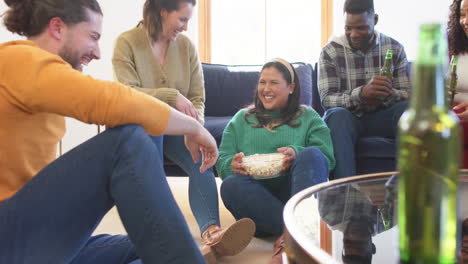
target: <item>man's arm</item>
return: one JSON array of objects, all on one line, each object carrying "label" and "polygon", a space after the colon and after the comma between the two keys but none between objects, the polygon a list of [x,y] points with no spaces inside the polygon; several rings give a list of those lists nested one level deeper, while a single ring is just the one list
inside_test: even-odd
[{"label": "man's arm", "polygon": [[343,107],[348,109],[357,107],[361,104],[360,99],[361,87],[357,87],[353,89],[348,89],[347,83],[341,83],[340,78],[338,74],[339,68],[327,52],[323,50],[320,56],[319,63],[319,81],[318,83],[322,104],[326,109],[334,107]]},{"label": "man's arm", "polygon": [[8,102],[25,112],[32,114],[46,112],[75,118],[86,123],[105,125],[111,127],[128,124],[137,124],[142,126],[146,132],[152,135],[159,135],[163,133],[173,135],[186,135],[186,145],[195,161],[198,161],[198,149],[203,153],[203,163],[200,170],[204,170],[214,165],[218,156],[217,146],[215,140],[201,124],[192,118],[184,115],[163,102],[143,93],[139,92],[128,86],[115,82],[96,80],[75,70],[61,58],[34,47],[16,47],[0,51],[0,58],[2,62],[0,69],[1,87],[0,91]]}]

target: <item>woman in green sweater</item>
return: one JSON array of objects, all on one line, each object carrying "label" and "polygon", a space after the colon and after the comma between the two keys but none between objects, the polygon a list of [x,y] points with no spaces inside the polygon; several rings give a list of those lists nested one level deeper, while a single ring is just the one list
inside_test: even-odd
[{"label": "woman in green sweater", "polygon": [[[221,187],[221,196],[226,207],[237,219],[247,217],[252,219],[256,225],[256,236],[261,237],[282,235],[283,229],[282,211],[285,203],[294,194],[312,185],[326,181],[328,177],[328,172],[334,168],[335,162],[331,138],[329,129],[317,113],[310,107],[300,105],[300,84],[295,71],[291,64],[281,59],[275,59],[264,65],[261,72],[253,105],[238,112],[229,123],[224,131],[219,152],[219,158],[216,165],[219,175],[223,180]],[[248,155],[270,153],[281,152],[285,155],[283,162],[283,175],[275,178],[258,180],[249,175],[243,162],[243,158]],[[280,236],[276,244],[280,245],[283,236]]]},{"label": "woman in green sweater", "polygon": [[[187,25],[195,5],[195,0],[147,0],[144,5],[143,16],[143,21],[134,28],[121,34],[116,41],[113,58],[114,73],[117,80],[147,94],[155,97],[167,103],[181,112],[198,120],[202,125],[204,122],[204,107],[205,96],[202,67],[195,48],[191,41],[186,36],[179,33],[187,30]],[[241,219],[226,229],[220,229],[217,188],[212,168],[201,174],[200,169],[200,163],[195,164],[184,144],[184,138],[180,136],[165,136],[152,138],[155,144],[160,150],[164,149],[164,155],[182,168],[189,176],[189,200],[191,208],[199,226],[203,241],[206,246],[202,250],[208,263],[216,263],[216,257],[220,256],[237,254],[246,247],[253,237],[255,226],[251,219]]]}]

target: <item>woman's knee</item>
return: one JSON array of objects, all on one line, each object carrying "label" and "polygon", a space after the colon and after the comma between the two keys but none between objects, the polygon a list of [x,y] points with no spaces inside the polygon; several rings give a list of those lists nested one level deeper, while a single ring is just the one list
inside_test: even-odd
[{"label": "woman's knee", "polygon": [[299,152],[299,153],[296,158],[296,161],[299,162],[320,163],[327,164],[327,160],[321,150],[315,147],[308,147]]},{"label": "woman's knee", "polygon": [[220,189],[220,193],[223,200],[224,201],[229,201],[236,198],[241,192],[242,188],[243,190],[248,179],[245,178],[250,176],[243,175],[239,175],[235,174],[236,175],[231,175],[224,179],[221,185]]}]

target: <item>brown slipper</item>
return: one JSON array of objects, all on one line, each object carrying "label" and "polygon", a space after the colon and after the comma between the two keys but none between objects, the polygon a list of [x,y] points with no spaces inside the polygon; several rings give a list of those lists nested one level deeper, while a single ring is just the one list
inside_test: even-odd
[{"label": "brown slipper", "polygon": [[[207,256],[214,253],[217,257],[226,256],[231,256],[235,255],[239,253],[249,244],[252,239],[255,232],[255,224],[250,218],[244,218],[237,221],[233,224],[227,228],[223,229],[215,225],[208,227],[202,235],[202,239],[206,246],[207,247],[202,248],[202,253],[206,253]],[[211,248],[209,250],[205,248]]]}]

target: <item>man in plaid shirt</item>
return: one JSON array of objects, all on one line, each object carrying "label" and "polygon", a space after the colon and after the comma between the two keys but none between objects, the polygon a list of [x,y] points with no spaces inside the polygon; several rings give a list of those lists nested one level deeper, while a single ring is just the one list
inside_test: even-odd
[{"label": "man in plaid shirt", "polygon": [[[378,23],[378,15],[374,13],[373,0],[346,0],[344,8],[345,16],[345,35],[333,38],[322,50],[319,62],[319,88],[322,104],[326,110],[324,118],[331,131],[336,161],[336,167],[331,178],[341,178],[356,175],[355,154],[355,143],[360,136],[377,136],[394,138],[396,134],[398,121],[407,106],[407,100],[409,96],[410,84],[408,73],[408,64],[403,46],[395,40],[374,30],[374,26]],[[383,66],[387,50],[393,50],[393,78],[391,79],[380,75],[380,70]]]}]

